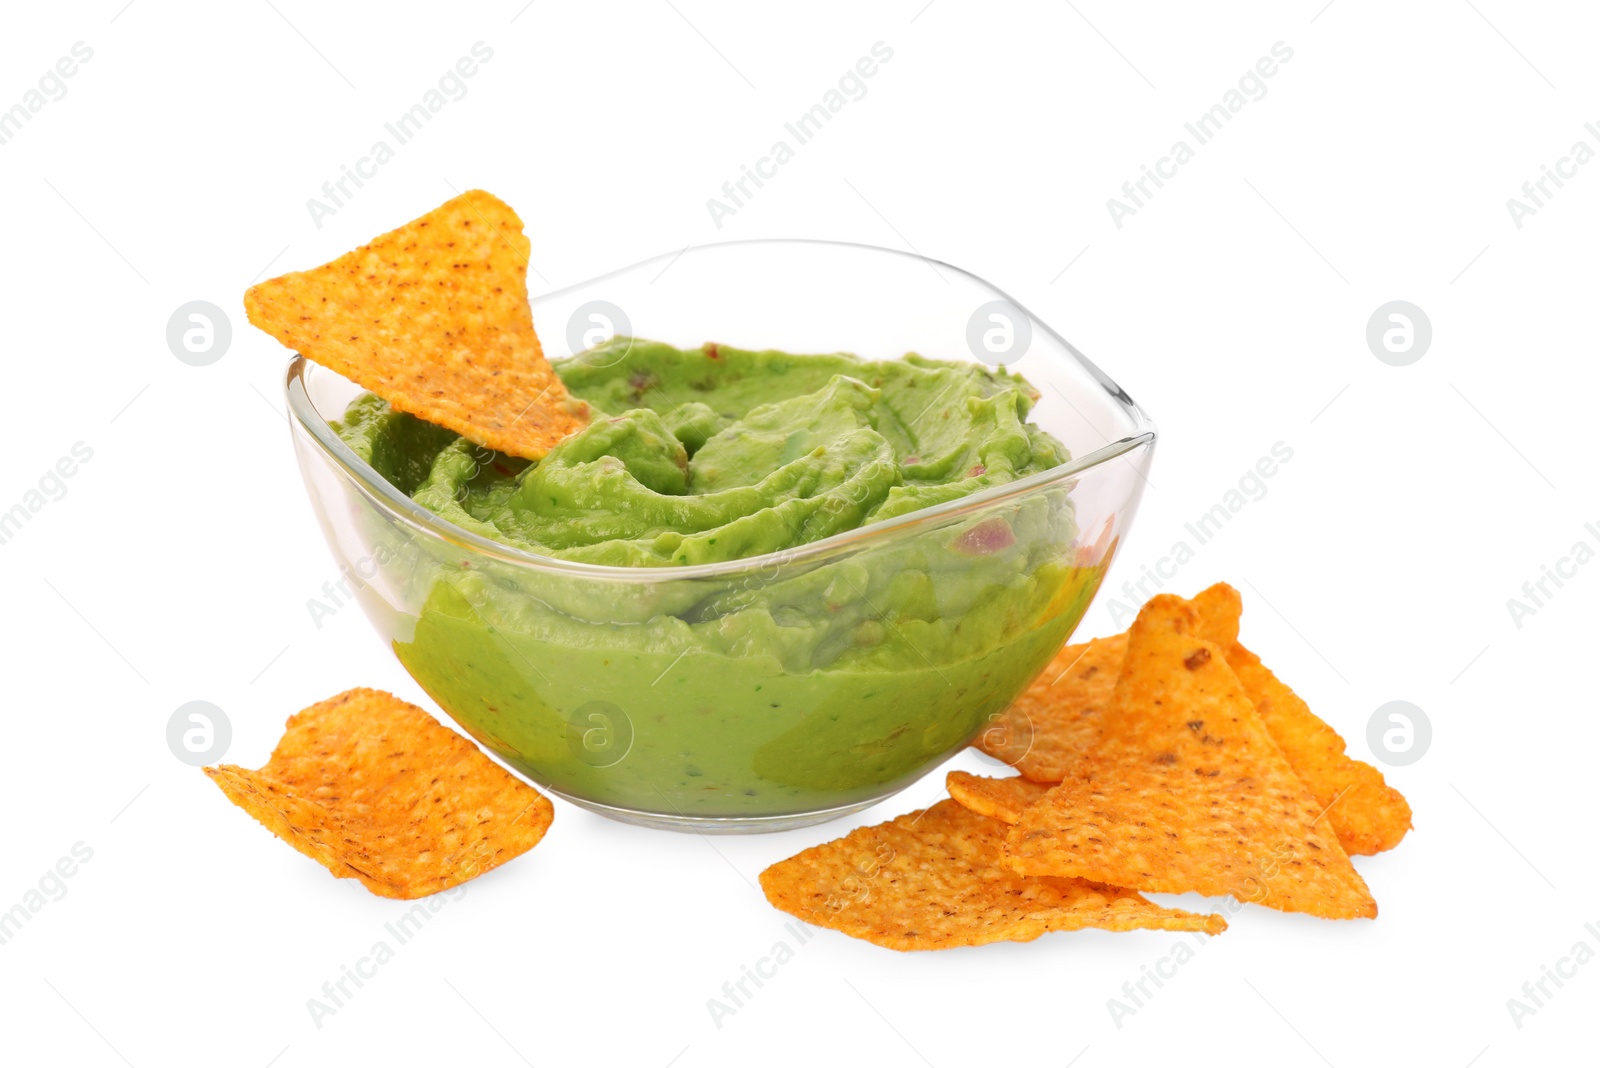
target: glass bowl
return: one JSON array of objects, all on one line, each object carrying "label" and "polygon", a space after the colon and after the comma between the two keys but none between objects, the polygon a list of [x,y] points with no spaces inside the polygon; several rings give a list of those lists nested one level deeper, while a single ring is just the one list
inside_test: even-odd
[{"label": "glass bowl", "polygon": [[[463,729],[534,783],[576,804],[627,822],[707,833],[789,829],[857,811],[909,786],[998,718],[1068,638],[1094,595],[1135,512],[1156,438],[1153,424],[1129,396],[1052,330],[987,282],[943,263],[891,250],[821,241],[763,240],[690,247],[534,299],[533,315],[549,358],[570,357],[615,334],[694,348],[706,343],[891,359],[913,351],[930,358],[1002,364],[1025,377],[1041,395],[1029,418],[1068,447],[1071,461],[1015,482],[781,552],[727,562],[655,569],[600,566],[544,556],[470,533],[412,502],[346,446],[332,428],[360,387],[298,356],[285,380],[294,444],[309,496],[340,569],[375,628],[410,674]],[[773,640],[798,624],[811,641]]]}]

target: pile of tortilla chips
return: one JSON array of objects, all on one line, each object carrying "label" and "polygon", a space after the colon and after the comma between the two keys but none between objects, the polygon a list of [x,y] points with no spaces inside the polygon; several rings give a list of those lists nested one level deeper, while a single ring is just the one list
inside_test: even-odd
[{"label": "pile of tortilla chips", "polygon": [[1139,894],[1195,892],[1329,918],[1376,917],[1377,906],[1349,857],[1392,849],[1412,825],[1409,806],[1376,769],[1344,754],[1344,741],[1237,640],[1242,603],[1236,590],[1220,583],[1189,601],[1167,594],[1150,599],[1126,634],[1065,647],[1025,695],[975,745],[1018,769],[1020,776],[991,778],[953,771],[947,779],[951,800],[801,853],[766,870],[760,879],[770,901],[804,920],[899,950],[1032,940],[1047,931],[1080,928],[1222,931],[1224,920],[1160,907]]},{"label": "pile of tortilla chips", "polygon": [[441,725],[422,710],[379,690],[353,689],[293,715],[268,764],[256,771],[227,764],[204,769],[229,798],[294,848],[322,864],[339,878],[355,878],[379,897],[413,899],[444,891],[517,857],[540,842],[553,819],[553,806],[545,796],[500,768],[468,740]]}]

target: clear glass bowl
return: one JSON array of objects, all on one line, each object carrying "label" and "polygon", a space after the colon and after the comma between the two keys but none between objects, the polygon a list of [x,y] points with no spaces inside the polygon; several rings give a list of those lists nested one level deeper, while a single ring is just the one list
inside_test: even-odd
[{"label": "clear glass bowl", "polygon": [[[652,259],[532,301],[547,356],[567,357],[614,333],[695,348],[706,342],[888,359],[913,351],[936,359],[1002,361],[1040,391],[1031,419],[1071,449],[1072,461],[1023,480],[786,551],[732,562],[669,568],[611,568],[541,556],[467,532],[413,503],[352,452],[329,426],[361,390],[351,382],[300,357],[290,363],[286,383],[293,438],[307,489],[337,563],[377,631],[416,680],[467,732],[541,787],[586,808],[629,822],[709,833],[788,829],[851,813],[902,790],[965,745],[1019,694],[1070,635],[1094,595],[1135,512],[1155,441],[1154,426],[1129,396],[1062,338],[989,284],[949,265],[890,250],[819,241],[767,240],[699,246]],[[800,617],[822,637],[803,656],[763,646],[759,636]]]}]

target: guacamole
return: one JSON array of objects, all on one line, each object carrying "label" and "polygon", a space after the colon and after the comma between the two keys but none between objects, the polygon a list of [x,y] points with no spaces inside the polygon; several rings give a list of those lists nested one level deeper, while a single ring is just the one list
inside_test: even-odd
[{"label": "guacamole", "polygon": [[724,561],[775,552],[975,493],[1063,463],[1066,449],[1025,419],[1036,395],[1020,377],[976,364],[941,363],[917,357],[870,363],[844,354],[801,356],[712,345],[689,353],[660,343],[619,338],[555,366],[569,390],[596,410],[591,425],[558,445],[537,465],[500,455],[391,408],[369,393],[347,411],[340,435],[389,480],[431,510],[468,530],[543,554],[611,566],[660,567]]},{"label": "guacamole", "polygon": [[[414,502],[469,531],[544,556],[620,569],[599,574],[538,571],[476,556],[373,514],[369,541],[382,550],[383,572],[362,594],[369,612],[384,617],[397,655],[422,686],[477,738],[538,781],[580,802],[680,817],[780,816],[866,802],[921,774],[1008,705],[1067,637],[1097,587],[1101,569],[1073,566],[1077,529],[1065,487],[1022,496],[979,512],[810,560],[789,561],[785,551],[1043,472],[1068,460],[1066,448],[1027,420],[1036,394],[1022,378],[1001,369],[918,357],[870,363],[845,354],[799,355],[710,345],[687,351],[653,341],[617,338],[554,366],[572,394],[593,406],[592,422],[534,463],[495,453],[363,394],[335,429],[354,452]],[[669,569],[756,557],[764,559],[727,577],[673,578]]]}]

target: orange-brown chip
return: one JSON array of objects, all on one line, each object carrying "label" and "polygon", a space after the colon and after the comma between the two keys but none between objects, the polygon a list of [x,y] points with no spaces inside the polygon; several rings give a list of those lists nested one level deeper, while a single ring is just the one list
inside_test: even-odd
[{"label": "orange-brown chip", "polygon": [[[1189,603],[1200,613],[1199,636],[1226,651],[1227,661],[1255,705],[1267,729],[1299,777],[1323,806],[1347,854],[1375,854],[1395,847],[1411,826],[1411,807],[1374,766],[1347,756],[1343,739],[1238,641],[1242,604],[1237,589],[1220,582],[1198,593]],[[1022,776],[1037,782],[1060,782],[1097,737],[1125,654],[1127,633],[1065,647],[1028,690],[973,745],[1013,766]]]},{"label": "orange-brown chip", "polygon": [[898,817],[891,822],[857,829],[845,837],[804,851],[765,870],[759,880],[771,904],[805,921],[897,950],[937,949],[1005,941],[1030,941],[1049,931],[1095,928],[1117,931],[1152,929],[1219,933],[1227,927],[1222,917],[1159,907],[1135,892],[1073,879],[1029,879],[1007,872],[1000,862],[1006,826],[946,799],[928,809]]},{"label": "orange-brown chip", "polygon": [[1225,650],[1228,663],[1253,701],[1267,729],[1295,771],[1326,811],[1346,853],[1368,855],[1394,848],[1411,826],[1411,809],[1400,792],[1387,785],[1381,773],[1371,765],[1345,755],[1345,739],[1311,711],[1307,704],[1238,641],[1242,599],[1233,587],[1220,582],[1198,594],[1191,602],[1202,616],[1202,636]]},{"label": "orange-brown chip", "polygon": [[456,886],[528,851],[542,839],[554,816],[550,800],[496,765],[464,738],[440,724],[422,710],[380,690],[354,689],[295,714],[267,765],[256,771],[226,764],[204,770],[231,800],[299,851],[324,865],[339,878],[356,878],[379,897],[416,899]]},{"label": "orange-brown chip", "polygon": [[1376,904],[1344,852],[1318,801],[1295,775],[1218,646],[1202,638],[1203,623],[1196,608],[1177,596],[1159,595],[1144,606],[1129,634],[1127,655],[1099,743],[1061,784],[1024,812],[1007,837],[1008,864],[1022,875],[1074,877],[1147,891],[1227,894],[1274,908],[1334,918],[1375,917]]},{"label": "orange-brown chip", "polygon": [[1238,591],[1228,583],[1216,583],[1202,591],[1189,601],[1200,615],[1199,636],[1226,650],[1238,639],[1242,612],[1242,599]]},{"label": "orange-brown chip", "polygon": [[953,799],[976,813],[1011,824],[1019,822],[1023,811],[1043,798],[1050,788],[1047,784],[1033,782],[1021,777],[992,778],[973,775],[962,771],[953,771],[947,774],[947,789]]},{"label": "orange-brown chip", "polygon": [[1285,754],[1295,772],[1327,812],[1343,848],[1348,854],[1373,855],[1396,847],[1412,825],[1412,812],[1402,793],[1387,784],[1380,770],[1345,754],[1345,739],[1312,712],[1305,702],[1267,668],[1256,655],[1235,641],[1227,652],[1227,661],[1251,697],[1270,734]]},{"label": "orange-brown chip", "polygon": [[320,267],[271,279],[252,287],[244,297],[249,321],[292,349],[371,390],[395,408],[447,428],[487,447],[534,460],[586,423],[587,407],[572,399],[544,356],[531,319],[526,284],[529,244],[515,211],[494,196],[476,189],[456,197],[426,215]]},{"label": "orange-brown chip", "polygon": [[1111,699],[1126,648],[1126,634],[1064,647],[1031,685],[974,743],[976,747],[1015,768],[1022,776],[1034,782],[1058,783],[1097,737],[1104,712]]}]

